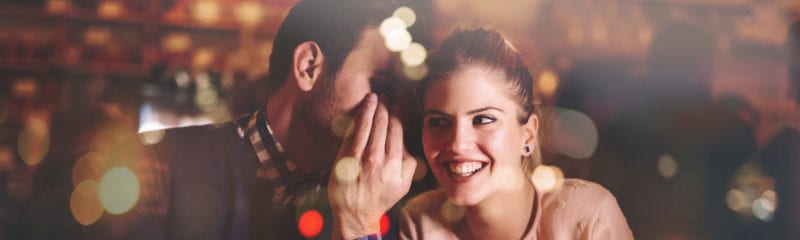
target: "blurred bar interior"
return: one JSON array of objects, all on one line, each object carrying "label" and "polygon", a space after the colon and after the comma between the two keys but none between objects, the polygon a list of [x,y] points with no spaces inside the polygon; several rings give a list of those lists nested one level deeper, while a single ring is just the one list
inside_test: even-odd
[{"label": "blurred bar interior", "polygon": [[[723,239],[761,239],[773,226],[783,195],[797,195],[800,189],[779,190],[786,176],[771,170],[780,166],[767,161],[770,143],[786,128],[800,129],[800,111],[790,79],[786,47],[791,23],[797,20],[800,2],[784,0],[417,0],[436,40],[442,40],[455,29],[486,25],[504,31],[527,58],[544,106],[544,161],[565,177],[590,179],[604,185],[616,195],[638,239]],[[81,225],[90,225],[113,207],[100,204],[95,196],[102,188],[101,176],[107,172],[100,159],[124,137],[148,130],[220,122],[256,109],[266,98],[258,80],[266,73],[273,36],[285,13],[298,0],[0,0],[0,239],[38,239],[78,236]],[[652,144],[677,145],[670,150],[642,153],[625,148],[646,148],[648,143],[629,145],[631,136],[650,131],[665,138]],[[694,112],[703,101],[721,104],[745,129],[743,134],[732,134],[730,120],[708,111]],[[665,109],[678,105],[680,122],[662,123],[641,115],[655,108]],[[726,159],[706,159],[696,152],[718,151],[728,154]],[[663,89],[661,96],[638,91],[645,86]],[[660,83],[662,78],[691,78],[693,82]],[[146,141],[158,141],[158,134],[148,134]],[[655,47],[660,40],[665,49]]]}]

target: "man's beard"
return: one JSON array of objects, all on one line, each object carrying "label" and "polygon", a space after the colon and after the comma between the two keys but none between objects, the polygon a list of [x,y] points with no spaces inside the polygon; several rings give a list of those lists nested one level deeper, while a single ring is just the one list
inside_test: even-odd
[{"label": "man's beard", "polygon": [[334,96],[334,82],[335,74],[323,74],[320,80],[322,81],[319,86],[314,87],[310,93],[309,98],[301,104],[299,111],[301,114],[301,123],[317,146],[323,146],[331,144],[340,144],[341,138],[336,136],[332,131],[331,125],[336,117],[341,114],[345,114],[338,102]]}]

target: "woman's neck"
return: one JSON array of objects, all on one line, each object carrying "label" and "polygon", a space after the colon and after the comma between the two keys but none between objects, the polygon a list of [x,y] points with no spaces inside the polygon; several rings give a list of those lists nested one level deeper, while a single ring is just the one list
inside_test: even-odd
[{"label": "woman's neck", "polygon": [[500,191],[487,198],[476,205],[466,207],[464,217],[455,230],[461,239],[520,239],[530,230],[529,228],[533,220],[535,195],[535,190],[531,181],[525,181],[519,188]]}]

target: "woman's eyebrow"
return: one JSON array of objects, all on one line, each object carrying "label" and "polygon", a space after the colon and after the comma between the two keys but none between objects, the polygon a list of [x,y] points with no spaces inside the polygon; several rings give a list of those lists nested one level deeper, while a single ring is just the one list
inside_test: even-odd
[{"label": "woman's eyebrow", "polygon": [[[491,110],[495,110],[501,112],[505,112],[504,110],[496,107],[488,106],[489,107],[484,107],[469,111],[467,114],[470,115],[482,112]],[[440,115],[449,116],[449,114],[443,112],[438,110],[432,109],[428,109],[430,110],[426,110],[423,114],[423,116],[430,115]]]},{"label": "woman's eyebrow", "polygon": [[501,112],[505,112],[505,111],[501,109],[496,107],[488,106],[489,107],[484,107],[469,111],[468,114],[470,115],[485,111],[491,110],[495,110]]}]

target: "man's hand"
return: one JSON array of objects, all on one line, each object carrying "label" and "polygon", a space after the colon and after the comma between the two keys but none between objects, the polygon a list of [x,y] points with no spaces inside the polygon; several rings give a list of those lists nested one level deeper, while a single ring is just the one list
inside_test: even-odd
[{"label": "man's hand", "polygon": [[334,217],[334,229],[333,238],[352,239],[363,236],[380,232],[380,218],[398,201],[409,191],[410,186],[416,166],[416,160],[407,156],[403,143],[403,128],[396,111],[388,111],[384,97],[380,99],[373,93],[369,93],[365,99],[360,110],[343,142],[336,161],[331,172],[328,189],[328,194]]}]

